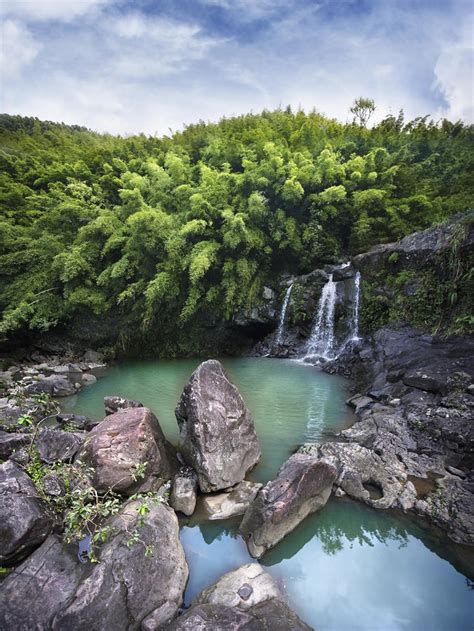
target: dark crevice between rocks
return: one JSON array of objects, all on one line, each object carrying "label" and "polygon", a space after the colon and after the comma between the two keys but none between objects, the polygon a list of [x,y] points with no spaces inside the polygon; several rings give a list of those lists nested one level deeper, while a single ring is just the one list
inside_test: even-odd
[{"label": "dark crevice between rocks", "polygon": [[383,498],[384,494],[382,486],[375,481],[371,480],[362,484],[364,489],[368,491],[370,496],[370,500],[379,500]]}]

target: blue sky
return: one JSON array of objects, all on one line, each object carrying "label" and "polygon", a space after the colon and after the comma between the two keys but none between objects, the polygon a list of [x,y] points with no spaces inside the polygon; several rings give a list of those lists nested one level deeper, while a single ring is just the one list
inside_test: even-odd
[{"label": "blue sky", "polygon": [[426,115],[473,121],[473,15],[470,1],[457,0],[0,0],[2,28],[0,51],[1,88],[0,111],[84,125],[99,131],[126,134],[139,132],[163,134],[193,122],[283,106],[311,108],[347,121],[349,107],[356,96],[372,97],[377,105],[377,119],[403,108],[408,118]]}]

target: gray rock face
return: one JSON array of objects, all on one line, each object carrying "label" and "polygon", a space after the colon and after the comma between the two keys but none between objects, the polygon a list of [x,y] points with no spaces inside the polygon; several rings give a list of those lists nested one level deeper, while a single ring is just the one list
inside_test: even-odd
[{"label": "gray rock face", "polygon": [[142,403],[138,401],[128,399],[123,397],[117,396],[105,396],[104,399],[104,403],[105,411],[106,415],[110,415],[120,410],[130,408],[135,408],[144,407]]},{"label": "gray rock face", "polygon": [[[151,504],[142,526],[138,524],[140,517],[137,510],[140,501],[128,503],[109,523],[115,534],[99,549],[99,564],[81,564],[78,559],[76,546],[65,546],[56,536],[52,536],[30,557],[0,584],[0,597],[4,603],[0,611],[0,627],[7,631],[19,629],[89,629],[93,631],[108,629],[120,629],[137,630],[144,619],[168,622],[176,613],[181,604],[188,573],[183,549],[179,540],[178,521],[173,511],[163,504]],[[127,541],[137,527],[141,540],[128,548]],[[152,546],[153,556],[144,556],[144,545]],[[156,628],[145,624],[144,628],[151,629]]]},{"label": "gray rock face", "polygon": [[0,459],[4,460],[9,458],[14,452],[29,444],[31,438],[28,434],[16,433],[12,433],[0,431]]},{"label": "gray rock face", "polygon": [[246,611],[234,608],[210,604],[197,605],[191,608],[178,618],[168,627],[169,631],[293,631],[311,631],[311,627],[305,623],[282,601],[277,599],[273,599],[264,602]]},{"label": "gray rock face", "polygon": [[35,485],[26,473],[15,463],[9,461],[0,466],[0,564],[10,565],[19,561],[44,541],[51,531],[55,523],[54,516],[45,504],[39,498]]},{"label": "gray rock face", "polygon": [[257,563],[249,563],[223,575],[216,583],[206,588],[194,599],[192,606],[200,604],[210,604],[236,608],[245,611],[264,601],[274,598],[283,599],[284,597],[273,578]]},{"label": "gray rock face", "polygon": [[180,511],[185,515],[189,516],[193,514],[196,506],[197,496],[197,486],[198,486],[196,474],[192,471],[180,472],[174,477],[171,491],[170,504],[176,511]]},{"label": "gray rock face", "polygon": [[416,369],[407,372],[403,377],[403,383],[406,385],[430,392],[438,393],[445,390],[446,386],[446,378],[439,374],[428,369]]},{"label": "gray rock face", "polygon": [[184,390],[176,410],[176,415],[180,429],[180,449],[187,463],[194,468],[197,473],[201,491],[208,492],[224,489],[234,485],[243,480],[247,471],[257,463],[261,454],[252,418],[237,388],[231,383],[219,361],[210,360],[201,364],[194,372]]},{"label": "gray rock face", "polygon": [[86,416],[66,413],[56,414],[56,420],[60,426],[70,426],[75,429],[82,430],[90,429],[94,424],[98,424],[93,421],[93,420]]},{"label": "gray rock face", "polygon": [[[180,542],[178,521],[173,511],[163,503],[150,505],[150,512],[146,514],[143,526],[138,526],[140,500],[128,504],[121,512],[111,520],[110,525],[118,530],[118,534],[102,547],[99,557],[99,562],[81,582],[68,606],[53,621],[53,629],[138,629],[142,620],[165,604],[173,604],[176,612],[181,604],[184,590],[188,576],[188,570],[183,549]],[[129,548],[126,543],[130,535],[137,527],[141,541]],[[144,556],[144,545],[152,546],[153,556]]]},{"label": "gray rock face", "polygon": [[75,546],[64,546],[58,535],[51,535],[40,547],[0,583],[0,599],[3,603],[0,609],[0,627],[5,631],[50,629],[54,616],[72,599],[86,567],[78,562]]},{"label": "gray rock face", "polygon": [[228,493],[220,493],[206,496],[202,498],[202,504],[208,516],[208,520],[220,520],[244,514],[262,486],[262,484],[247,481],[243,481]]},{"label": "gray rock face", "polygon": [[284,464],[278,473],[278,477],[264,486],[246,512],[239,530],[246,541],[250,554],[257,558],[261,557],[265,551],[274,546],[287,534],[293,530],[307,515],[316,511],[323,507],[329,498],[337,472],[334,465],[310,455],[297,453],[290,457]]},{"label": "gray rock face", "polygon": [[84,441],[85,434],[75,433],[47,428],[41,431],[35,442],[36,448],[41,460],[49,464],[59,461],[70,461],[74,457],[81,447]]},{"label": "gray rock face", "polygon": [[[174,455],[172,447],[166,440],[156,417],[148,408],[139,407],[123,409],[107,417],[89,433],[82,449],[76,458],[95,470],[93,484],[100,493],[112,488],[119,493],[130,495],[139,489],[143,491],[156,487],[172,477],[175,470]],[[135,479],[134,468],[141,464],[145,466],[145,477],[140,479]]]}]

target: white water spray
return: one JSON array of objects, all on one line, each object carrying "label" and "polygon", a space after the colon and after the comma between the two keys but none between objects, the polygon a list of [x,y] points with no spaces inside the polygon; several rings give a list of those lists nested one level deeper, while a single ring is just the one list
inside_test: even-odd
[{"label": "white water spray", "polygon": [[293,284],[291,284],[286,291],[285,296],[280,315],[279,323],[275,340],[276,347],[282,343],[286,314],[292,290]]},{"label": "white water spray", "polygon": [[331,274],[328,281],[323,287],[317,310],[316,319],[308,343],[306,354],[307,357],[320,357],[326,359],[332,359],[335,341],[334,326],[334,321],[336,298],[336,284],[333,280],[333,275]]},{"label": "white water spray", "polygon": [[360,292],[360,287],[361,275],[359,271],[357,271],[354,280],[354,298],[353,307],[350,325],[350,339],[353,341],[359,341],[359,314]]}]

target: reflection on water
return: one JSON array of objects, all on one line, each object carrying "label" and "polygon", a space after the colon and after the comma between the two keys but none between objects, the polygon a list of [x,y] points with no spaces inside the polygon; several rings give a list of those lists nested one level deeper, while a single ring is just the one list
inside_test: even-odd
[{"label": "reflection on water", "polygon": [[[453,567],[463,568],[466,557],[465,549],[457,547],[447,561],[447,547],[407,519],[347,501],[332,499],[322,512],[309,517],[293,532],[263,557],[262,564],[284,587],[294,608],[308,623],[322,631],[473,631],[472,602],[474,592],[465,576]],[[239,388],[253,415],[262,450],[262,460],[249,477],[264,482],[274,477],[280,466],[299,445],[307,440],[317,440],[346,426],[353,418],[344,401],[349,396],[345,380],[319,372],[311,366],[278,359],[248,358],[224,360],[225,367]],[[74,411],[98,418],[103,416],[103,397],[108,394],[116,394],[140,400],[156,413],[167,437],[176,444],[178,431],[174,413],[175,405],[192,371],[200,362],[195,360],[131,362],[111,368],[105,377],[79,394],[71,406]],[[196,518],[185,521],[181,533],[190,570],[185,599],[187,605],[197,593],[224,573],[252,560],[243,541],[237,534],[239,520],[197,523]]]},{"label": "reflection on water", "polygon": [[[472,629],[473,594],[469,581],[446,560],[433,553],[421,538],[423,532],[410,521],[345,500],[332,499],[324,510],[306,519],[298,528],[264,556],[261,563],[285,589],[291,604],[304,620],[321,631],[460,631]],[[190,569],[190,579],[186,593],[186,605],[204,588],[224,573],[252,560],[243,541],[237,534],[238,524],[237,520],[230,523],[218,522],[185,526],[182,530],[182,539]]]}]

